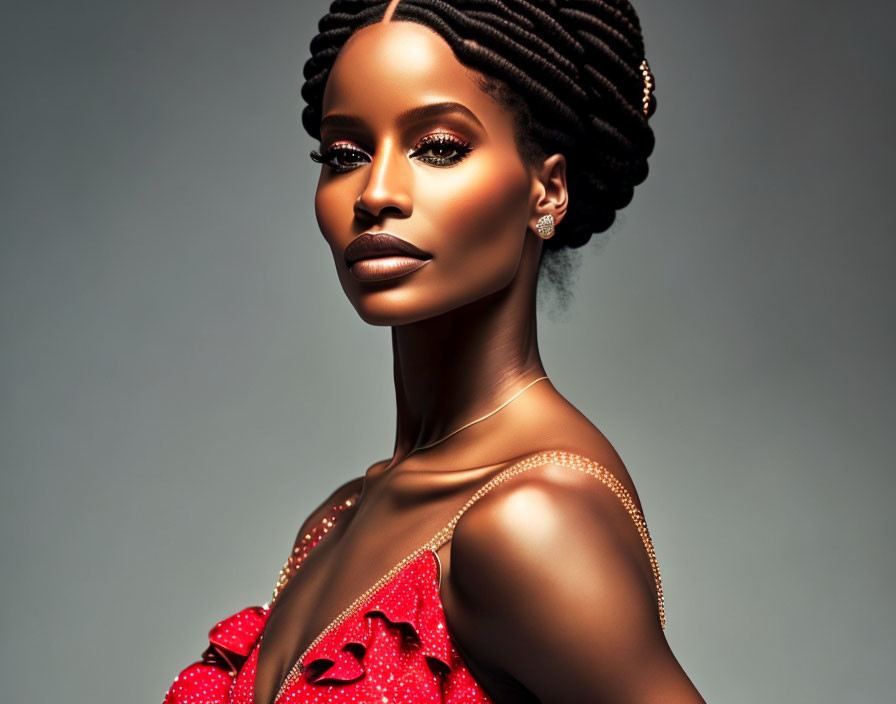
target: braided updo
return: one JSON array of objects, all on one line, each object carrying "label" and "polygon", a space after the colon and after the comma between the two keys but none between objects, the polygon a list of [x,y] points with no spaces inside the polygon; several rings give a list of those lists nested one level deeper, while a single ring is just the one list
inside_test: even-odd
[{"label": "braided updo", "polygon": [[[511,110],[515,118],[517,143],[523,159],[531,162],[557,152],[566,156],[569,208],[556,236],[544,242],[546,249],[582,247],[592,235],[609,229],[618,211],[631,201],[635,186],[644,181],[648,172],[647,160],[655,143],[648,119],[657,106],[652,94],[652,78],[644,63],[644,48],[638,17],[628,0],[402,0],[396,7],[391,21],[413,21],[431,28],[448,43],[460,62],[481,73],[480,87]],[[302,95],[307,103],[302,115],[303,125],[312,138],[319,139],[324,87],[338,53],[354,31],[382,20],[389,3],[385,0],[335,0],[319,24],[319,32],[311,42],[312,57],[305,63]]]}]

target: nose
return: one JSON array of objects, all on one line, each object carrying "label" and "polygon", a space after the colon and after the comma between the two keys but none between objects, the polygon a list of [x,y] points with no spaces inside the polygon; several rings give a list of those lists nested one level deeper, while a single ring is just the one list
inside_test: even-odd
[{"label": "nose", "polygon": [[409,188],[411,175],[409,162],[406,156],[394,142],[387,142],[378,149],[372,158],[367,183],[355,203],[355,215],[375,219],[389,213],[401,217],[408,217],[412,211],[412,201]]}]

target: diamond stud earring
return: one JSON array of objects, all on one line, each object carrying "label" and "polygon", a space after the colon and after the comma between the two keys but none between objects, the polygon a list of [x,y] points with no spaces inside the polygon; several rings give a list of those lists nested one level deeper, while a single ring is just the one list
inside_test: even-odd
[{"label": "diamond stud earring", "polygon": [[543,239],[549,239],[555,234],[555,220],[553,214],[547,214],[540,217],[536,225],[539,236]]}]

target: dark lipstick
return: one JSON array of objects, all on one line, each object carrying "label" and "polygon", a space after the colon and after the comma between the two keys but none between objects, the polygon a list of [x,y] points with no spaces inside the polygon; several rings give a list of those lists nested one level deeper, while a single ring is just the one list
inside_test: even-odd
[{"label": "dark lipstick", "polygon": [[383,232],[363,234],[350,243],[344,253],[346,263],[354,277],[361,281],[381,281],[399,277],[421,268],[431,259],[432,255],[393,235]]}]

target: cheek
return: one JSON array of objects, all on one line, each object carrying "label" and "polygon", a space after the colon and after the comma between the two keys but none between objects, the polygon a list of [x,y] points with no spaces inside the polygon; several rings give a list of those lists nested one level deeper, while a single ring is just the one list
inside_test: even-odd
[{"label": "cheek", "polygon": [[453,170],[422,172],[417,191],[418,214],[430,225],[427,239],[431,239],[438,254],[440,271],[450,274],[460,274],[463,267],[467,277],[478,272],[487,275],[497,269],[511,274],[518,266],[528,219],[529,183],[522,168],[502,167],[489,160],[480,159],[466,167]]},{"label": "cheek", "polygon": [[349,202],[350,195],[330,181],[328,181],[322,172],[317,188],[314,201],[315,215],[321,232],[331,248],[345,246],[348,242],[340,242],[340,236],[345,237],[346,233],[350,232],[354,217],[353,202]]}]

